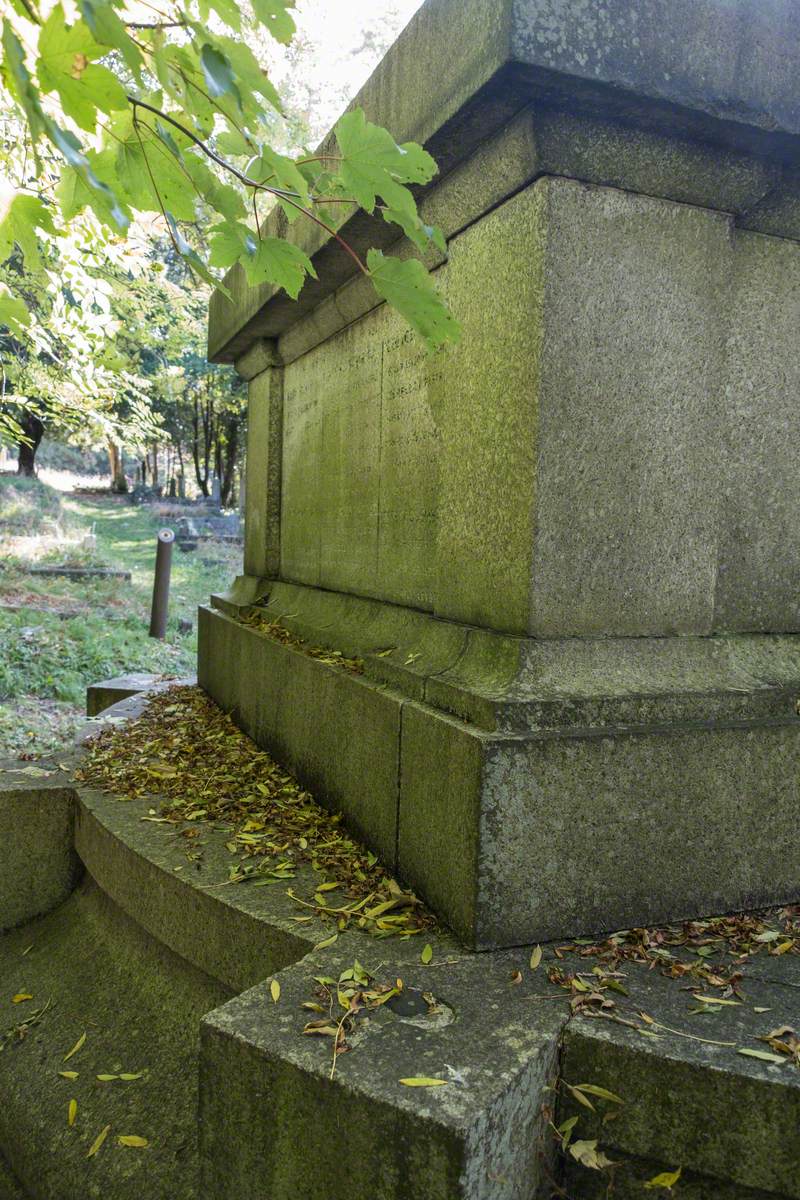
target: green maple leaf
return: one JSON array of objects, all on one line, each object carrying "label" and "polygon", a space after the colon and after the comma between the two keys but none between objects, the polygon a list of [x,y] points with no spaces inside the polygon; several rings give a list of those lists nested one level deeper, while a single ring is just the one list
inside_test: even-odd
[{"label": "green maple leaf", "polygon": [[37,229],[46,235],[55,236],[56,232],[50,211],[40,198],[22,193],[10,191],[0,202],[0,261],[5,261],[13,250],[15,244],[19,246],[28,270],[41,268],[41,261],[36,233]]},{"label": "green maple leaf", "polygon": [[447,250],[446,241],[442,232],[439,228],[424,224],[416,211],[412,215],[407,212],[388,208],[383,210],[382,214],[387,223],[393,223],[399,225],[407,236],[421,251],[425,252],[431,242],[444,254]]},{"label": "green maple leaf", "polygon": [[340,118],[335,130],[341,154],[339,173],[344,187],[348,189],[362,208],[369,212],[373,212],[378,196],[382,197],[392,209],[412,216],[416,215],[416,206],[412,195],[404,183],[424,184],[431,180],[438,170],[434,160],[422,147],[414,143],[398,145],[386,130],[367,121],[363,110],[356,109]]},{"label": "green maple leaf", "polygon": [[247,226],[238,222],[222,222],[212,228],[210,239],[210,252],[209,261],[212,266],[227,269],[246,254],[252,257],[257,253],[257,241],[255,236]]},{"label": "green maple leaf", "polygon": [[141,52],[128,33],[125,26],[108,0],[80,0],[79,6],[84,19],[97,43],[118,50],[132,73],[139,79],[143,60]]},{"label": "green maple leaf", "polygon": [[448,342],[456,343],[460,336],[460,328],[436,290],[432,278],[420,261],[414,258],[405,260],[386,256],[380,251],[372,249],[368,253],[367,260],[370,276],[379,295],[400,312],[424,340],[431,351]]},{"label": "green maple leaf", "polygon": [[[154,128],[144,121],[135,121],[131,111],[117,116],[110,127],[109,150],[114,150],[114,170],[125,197],[132,207],[140,211],[158,212],[162,209],[170,211],[176,220],[194,220],[196,192],[182,164],[163,142]],[[180,148],[180,135],[176,133],[177,143]]]},{"label": "green maple leaf", "polygon": [[255,254],[245,253],[240,259],[249,285],[254,286],[266,282],[270,282],[285,290],[292,299],[297,298],[307,275],[316,278],[316,273],[308,256],[297,246],[278,238],[264,238],[258,242]]},{"label": "green maple leaf", "polygon": [[109,113],[126,108],[128,103],[125,92],[120,82],[110,70],[91,61],[102,56],[104,51],[95,41],[87,24],[81,19],[70,26],[66,25],[62,5],[57,4],[40,31],[38,47],[39,55],[37,70],[40,86],[44,92],[57,92],[64,112],[81,128],[93,133],[96,127],[98,111]]},{"label": "green maple leaf", "polygon": [[294,35],[296,28],[294,20],[289,10],[295,8],[295,0],[252,0],[253,8],[257,20],[264,25],[275,39],[284,44],[289,43]]}]

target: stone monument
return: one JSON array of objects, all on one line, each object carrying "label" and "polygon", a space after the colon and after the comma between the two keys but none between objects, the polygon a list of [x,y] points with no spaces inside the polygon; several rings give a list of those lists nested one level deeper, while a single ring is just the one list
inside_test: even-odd
[{"label": "stone monument", "polygon": [[[800,872],[791,830],[800,819],[800,496],[795,479],[800,448],[800,8],[796,2],[611,0],[599,7],[570,0],[428,0],[355,101],[398,139],[424,142],[442,170],[420,199],[423,218],[444,228],[448,252],[430,262],[464,333],[459,348],[431,357],[319,229],[292,228],[319,269],[295,305],[266,285],[248,290],[236,271],[211,304],[209,354],[249,379],[245,576],[201,614],[199,680],[212,696],[351,825],[474,948],[493,948],[797,898]],[[236,621],[255,600],[300,638],[365,658],[364,676],[345,675]],[[349,223],[355,247],[390,238],[388,226]]]}]

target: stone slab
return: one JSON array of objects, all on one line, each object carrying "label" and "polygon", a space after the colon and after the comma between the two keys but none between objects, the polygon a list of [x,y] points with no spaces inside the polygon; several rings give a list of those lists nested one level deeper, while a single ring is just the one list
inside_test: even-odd
[{"label": "stone slab", "polygon": [[256,576],[274,576],[279,569],[281,536],[280,515],[282,466],[283,370],[276,366],[269,366],[251,379],[248,388],[248,416],[246,462],[258,465],[258,469],[251,470],[245,496],[244,568],[247,573]]},{"label": "stone slab", "polygon": [[485,948],[570,936],[796,899],[800,882],[794,845],[774,838],[774,824],[800,820],[800,723],[796,717],[748,722],[697,723],[632,730],[565,731],[514,736],[489,735],[413,701],[403,708],[398,854],[398,871],[469,945]]},{"label": "stone slab", "polygon": [[[280,487],[280,577],[287,581],[411,606],[450,620],[536,637],[642,637],[799,628],[800,613],[792,582],[800,570],[800,524],[792,481],[800,434],[791,417],[794,376],[790,331],[800,286],[800,248],[794,243],[734,229],[729,214],[618,190],[544,176],[454,238],[436,280],[464,326],[462,343],[444,355],[426,359],[386,306],[375,310],[285,367],[281,482],[251,482],[249,503],[273,505],[269,537],[258,509],[252,523],[253,575],[275,575],[276,490]],[[502,326],[488,323],[484,284],[490,277],[503,302]],[[257,459],[269,474],[274,452],[261,449]],[[253,430],[267,417],[255,406]]]},{"label": "stone slab", "polygon": [[73,849],[73,827],[74,817],[72,792],[65,774],[51,764],[25,765],[8,762],[0,770],[0,842],[4,848],[0,860],[0,931],[11,929],[57,906],[70,894],[80,874],[80,865]]},{"label": "stone slab", "polygon": [[[520,954],[494,955],[491,960],[443,954],[437,942],[431,966],[419,963],[419,947],[366,948],[362,938],[334,951],[311,956],[279,975],[280,1001],[273,1004],[267,981],[210,1014],[203,1023],[200,1112],[204,1130],[203,1185],[207,1200],[249,1200],[256,1193],[278,1200],[336,1200],[357,1182],[375,1200],[531,1200],[540,1181],[543,1132],[541,1107],[556,1066],[555,1043],[567,1015],[564,1006],[531,1006],[509,980],[522,961]],[[330,1039],[303,1037],[302,1028],[311,1015],[300,1004],[314,997],[314,975],[334,976],[352,965],[355,955],[382,980],[402,978],[406,995],[433,994],[444,1011],[430,1017],[423,1002],[421,1014],[406,1019],[385,1007],[374,1013],[353,1038],[352,1051],[339,1057],[332,1082]],[[407,1088],[398,1081],[415,1075],[446,1079],[445,1087]]]},{"label": "stone slab", "polygon": [[[733,5],[722,0],[683,0],[666,10],[646,0],[615,0],[599,11],[580,0],[430,0],[418,11],[355,100],[371,119],[389,128],[399,142],[410,139],[426,142],[446,174],[530,103],[684,137],[770,162],[797,163],[800,105],[796,82],[800,48],[793,0],[774,0],[767,7],[753,0]],[[345,255],[329,246],[329,234],[299,222],[290,233],[309,254],[319,254],[320,282],[305,287],[297,309],[268,286],[249,290],[238,268],[225,279],[233,299],[213,297],[209,347],[211,357],[230,362],[241,356],[255,338],[278,335],[353,275]],[[386,229],[358,217],[351,219],[346,233],[355,245],[385,244]],[[787,233],[782,217],[798,230],[791,204],[766,202],[765,220],[772,223],[769,232]],[[286,222],[276,215],[269,232],[287,233]],[[758,228],[759,204],[754,204],[749,217]]]},{"label": "stone slab", "polygon": [[[24,1019],[27,1009],[52,1002],[40,1023],[0,1055],[0,1144],[12,1170],[38,1200],[86,1200],[90,1197],[134,1200],[165,1195],[178,1200],[197,1200],[196,1058],[199,1017],[231,994],[152,941],[88,879],[58,910],[0,939],[0,975],[6,983],[3,999],[3,1030]],[[144,1078],[130,1082],[98,1082],[97,1073],[144,1072]],[[118,1145],[117,1138],[125,1133],[148,1138],[146,1152]],[[105,1125],[112,1126],[106,1141],[93,1159],[87,1160],[88,1149]],[[32,993],[34,1000],[14,1007],[8,997],[18,989]],[[86,1046],[64,1065],[63,1058],[85,1032]],[[73,1128],[67,1124],[67,1105],[75,1097],[79,1107]],[[76,1069],[78,1080],[59,1079],[59,1070]]]},{"label": "stone slab", "polygon": [[319,661],[203,606],[199,611],[199,683],[223,708],[234,713],[237,723],[261,746],[273,753],[323,803],[335,811],[345,811],[354,833],[372,847],[392,869],[396,857],[398,742],[402,697],[388,689]]},{"label": "stone slab", "polygon": [[[162,945],[232,992],[241,990],[302,956],[325,934],[322,924],[299,925],[292,921],[298,910],[281,888],[273,895],[271,889],[226,886],[232,858],[224,843],[231,837],[225,830],[204,829],[202,857],[191,861],[186,854],[186,844],[178,836],[166,837],[164,828],[145,819],[153,812],[153,800],[125,800],[81,787],[76,805],[75,848],[88,872],[115,905]],[[313,888],[314,873],[300,871],[297,886]]]},{"label": "stone slab", "polygon": [[[578,1137],[599,1138],[609,1157],[628,1156],[634,1160],[622,1174],[626,1178],[621,1195],[632,1195],[636,1181],[642,1194],[643,1170],[657,1164],[656,1170],[682,1168],[687,1174],[687,1194],[698,1200],[730,1195],[742,1198],[765,1194],[795,1198],[800,1195],[800,1162],[796,1132],[800,1118],[800,1073],[788,1059],[782,1066],[739,1054],[740,1049],[769,1050],[758,1038],[785,1024],[797,1028],[800,1021],[800,988],[750,979],[748,963],[739,990],[743,1002],[700,1015],[690,1012],[699,1006],[686,989],[654,972],[627,963],[622,967],[628,998],[618,1000],[617,1015],[638,1025],[637,1009],[669,1029],[653,1026],[656,1037],[643,1036],[623,1023],[577,1016],[566,1030],[561,1070],[567,1083],[589,1081],[622,1097],[615,1119],[601,1126],[598,1116],[575,1104],[562,1089],[562,1117],[580,1114]],[[566,1178],[574,1184],[590,1173],[572,1170]]]},{"label": "stone slab", "polygon": [[86,693],[86,714],[93,718],[120,701],[149,689],[159,680],[160,676],[149,673],[139,672],[113,678],[88,685]]}]

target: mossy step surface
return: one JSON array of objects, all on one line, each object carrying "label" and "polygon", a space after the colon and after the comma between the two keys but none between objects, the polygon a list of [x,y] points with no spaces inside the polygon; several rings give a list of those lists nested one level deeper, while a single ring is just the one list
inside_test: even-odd
[{"label": "mossy step surface", "polygon": [[[12,1171],[28,1187],[32,1200],[151,1200],[197,1200],[197,1052],[200,1017],[229,997],[231,993],[150,938],[86,877],[70,898],[53,912],[5,936],[0,943],[0,978],[5,982],[0,1002],[4,1032],[22,1023],[34,1008],[48,1008],[23,1039],[13,1039],[0,1054],[0,1144]],[[118,1143],[119,1136],[147,1138],[147,1148],[130,1148]],[[143,1073],[135,1080],[99,1081],[98,1074]],[[110,1126],[106,1139],[91,1159],[86,1156],[105,1126]],[[77,1100],[75,1125],[68,1124],[68,1105]],[[85,1033],[85,1043],[68,1061],[64,1058]],[[13,995],[30,994],[32,999],[13,1004]],[[77,1071],[77,1079],[61,1078],[60,1071]]]}]

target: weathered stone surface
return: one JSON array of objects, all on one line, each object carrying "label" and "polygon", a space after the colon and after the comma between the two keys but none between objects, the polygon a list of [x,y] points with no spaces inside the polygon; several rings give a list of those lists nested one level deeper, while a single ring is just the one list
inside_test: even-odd
[{"label": "weathered stone surface", "polygon": [[[545,946],[541,966],[530,970],[531,947],[478,955],[431,930],[431,964],[422,965],[422,939],[377,941],[360,932],[341,934],[334,945],[312,950],[332,929],[317,919],[298,925],[282,888],[216,887],[227,877],[224,831],[204,830],[202,859],[190,864],[173,829],[142,820],[149,802],[102,797],[75,786],[65,788],[80,815],[75,838],[89,873],[63,905],[0,939],[0,975],[7,983],[8,1024],[52,998],[44,1020],[0,1054],[0,1195],[5,1200],[138,1200],[141,1196],[201,1200],[335,1200],[359,1183],[378,1200],[536,1200],[553,1180],[576,1196],[594,1197],[594,1174],[574,1175],[574,1160],[557,1163],[545,1119],[560,1096],[556,1120],[579,1114],[575,1137],[596,1137],[619,1166],[614,1192],[628,1200],[641,1194],[642,1179],[682,1165],[681,1187],[692,1200],[799,1200],[800,1184],[794,1134],[800,1112],[800,1077],[788,1061],[783,1067],[738,1055],[775,1026],[800,1022],[800,959],[768,954],[768,947],[738,967],[740,1004],[696,1014],[686,983],[623,961],[613,1016],[639,1024],[645,1011],[655,1023],[648,1038],[615,1021],[570,1015],[569,994],[548,980],[548,967],[589,973],[596,960]],[[384,1007],[359,1026],[331,1075],[331,1040],[302,1035],[316,976],[335,977],[358,959],[382,982],[403,979],[403,1010]],[[591,1082],[624,1098],[617,1120],[600,1125],[585,1107],[569,1109],[569,1092],[549,1088],[559,1074],[570,1083]],[[405,1088],[398,1080],[421,1075],[448,1079],[439,1089]],[[86,1043],[69,1062],[78,1079],[60,1079],[65,1054],[85,1031]],[[115,707],[113,721],[132,715],[148,700],[137,695]],[[147,1151],[127,1150],[116,1139],[126,1132],[149,1138]],[[679,853],[664,839],[651,854],[678,867]],[[145,1071],[140,1080],[101,1082],[96,1074]],[[87,1161],[87,1149],[106,1124],[112,1128],[98,1155]],[[37,794],[42,779],[22,775],[18,790]],[[35,998],[12,1009],[8,995],[19,988]],[[65,1107],[72,1096],[79,1100],[76,1124],[68,1126]],[[711,966],[733,961],[712,947]],[[441,1012],[431,1014],[422,993],[434,996]],[[276,1003],[269,986],[276,970],[281,989]],[[715,848],[706,862],[726,868]],[[671,947],[678,957],[691,957],[690,947]]]},{"label": "weathered stone surface", "polygon": [[723,390],[722,444],[717,457],[720,480],[718,508],[719,543],[715,603],[715,629],[787,630],[800,628],[800,549],[797,542],[800,525],[800,496],[792,483],[798,455],[798,415],[793,399],[800,389],[800,364],[794,350],[800,310],[800,245],[756,234],[740,234],[734,239],[730,287],[726,294],[729,320]]},{"label": "weathered stone surface", "polygon": [[[622,1171],[624,1197],[642,1193],[642,1182],[660,1170],[675,1170],[679,1165],[687,1174],[687,1194],[695,1200],[715,1200],[719,1196],[749,1200],[751,1193],[800,1197],[800,1161],[795,1133],[800,1119],[800,1075],[790,1062],[772,1064],[739,1053],[739,1049],[769,1050],[759,1038],[781,1025],[797,1026],[800,1016],[800,989],[794,986],[765,985],[749,978],[749,963],[740,987],[743,1003],[698,1016],[689,1011],[698,1007],[691,993],[655,973],[626,964],[624,983],[629,997],[620,1002],[618,1016],[636,1022],[636,1010],[644,1011],[657,1022],[655,1038],[645,1037],[623,1024],[578,1016],[565,1032],[562,1077],[569,1083],[591,1082],[622,1097],[615,1120],[601,1126],[596,1116],[572,1103],[565,1091],[562,1116],[580,1113],[580,1137],[597,1137],[612,1160],[621,1154],[651,1161]],[[578,1183],[577,1171],[572,1170],[567,1178]],[[657,1164],[649,1176],[642,1169]]]},{"label": "weathered stone surface", "polygon": [[0,1200],[30,1200],[29,1195],[25,1193],[20,1185],[7,1165],[4,1159],[0,1159]]},{"label": "weathered stone surface", "polygon": [[[222,830],[204,830],[202,857],[189,862],[181,838],[165,838],[163,828],[144,820],[152,808],[152,800],[126,801],[81,787],[76,816],[75,847],[86,870],[114,903],[159,943],[231,991],[239,991],[303,956],[322,935],[321,928],[298,925],[292,920],[298,910],[281,888],[267,897],[265,888],[233,888],[222,886],[228,877],[231,857],[224,844],[230,835]],[[301,871],[297,886],[302,886],[306,876]]]},{"label": "weathered stone surface", "polygon": [[281,532],[280,513],[281,497],[283,417],[283,370],[279,367],[267,367],[251,380],[248,387],[247,463],[259,465],[249,476],[245,499],[245,532],[244,565],[246,573],[255,576],[274,576],[279,570]]},{"label": "weathered stone surface", "polygon": [[[796,82],[800,48],[793,0],[774,0],[767,7],[752,0],[732,5],[724,0],[682,0],[667,11],[646,0],[615,0],[600,10],[579,0],[431,0],[420,9],[354,102],[402,141],[412,139],[426,142],[447,173],[532,101],[540,111],[577,113],[708,146],[775,166],[797,164],[800,111]],[[248,290],[238,268],[225,280],[233,298],[213,297],[209,347],[212,357],[232,361],[257,337],[278,335],[296,322],[298,312],[269,285]],[[301,221],[288,232],[306,251],[319,256],[320,280],[305,285],[299,309],[309,312],[353,275],[352,262],[331,247],[328,233]],[[766,189],[745,212],[751,228],[797,237],[796,187],[789,169],[783,199],[761,201]],[[386,242],[386,226],[342,213],[348,236],[357,247]],[[717,192],[711,206],[739,212]],[[285,218],[276,214],[271,232],[287,233]],[[686,178],[685,163],[678,154],[677,180]],[[659,155],[664,172],[671,171],[670,155]]]},{"label": "weathered stone surface", "polygon": [[[215,663],[244,663],[234,675],[221,672],[220,696],[255,740],[294,767],[324,802],[343,811],[359,833],[410,881],[463,939],[484,948],[690,916],[734,907],[788,901],[797,889],[796,865],[790,843],[774,844],[774,821],[800,816],[798,792],[800,649],[792,637],[535,642],[472,631],[465,641],[460,627],[375,603],[276,584],[267,612],[292,612],[295,631],[319,644],[343,645],[350,655],[373,651],[368,668],[392,685],[389,692],[280,644],[222,615],[202,612],[202,657],[210,666],[205,685],[218,699]],[[374,652],[378,647],[394,645],[399,653]]]},{"label": "weathered stone surface", "polygon": [[11,929],[57,906],[69,895],[80,873],[80,866],[73,849],[73,804],[71,790],[63,773],[49,764],[25,767],[17,763],[7,763],[0,771],[0,843],[4,847],[0,859],[0,931]]},{"label": "weathered stone surface", "polygon": [[595,932],[789,900],[797,894],[797,865],[793,845],[774,838],[774,821],[800,820],[800,722],[793,718],[703,726],[699,723],[630,731],[620,727],[589,733],[580,730],[494,737],[412,702],[404,705],[401,749],[398,870],[467,942],[481,948]]},{"label": "weathered stone surface", "polygon": [[402,696],[304,654],[219,613],[201,607],[198,635],[202,649],[199,654],[200,684],[228,711],[235,710],[238,724],[289,769],[329,808],[346,811],[352,829],[392,866],[395,860],[397,817],[397,749]]},{"label": "weathered stone surface", "polygon": [[[330,1080],[331,1039],[303,1037],[302,1027],[310,1015],[299,1006],[314,996],[314,975],[336,976],[366,952],[362,941],[322,955],[312,955],[280,975],[281,999],[274,1005],[266,982],[212,1013],[204,1020],[201,1071],[201,1115],[204,1130],[203,1185],[207,1200],[245,1200],[262,1193],[274,1200],[334,1200],[355,1186],[377,1200],[531,1200],[542,1177],[540,1166],[544,1129],[540,1110],[555,1067],[555,1042],[566,1017],[564,1006],[532,1006],[508,980],[524,960],[517,953],[498,956],[488,963],[477,957],[451,957],[437,945],[431,967],[419,963],[419,948],[392,948],[387,980],[402,977],[406,994],[433,993],[443,1010],[439,1015],[420,1014],[408,1019],[385,1007],[372,1014],[352,1040],[352,1050],[338,1059],[335,1078]],[[420,1076],[446,1079],[445,1087],[406,1088],[399,1079]]]},{"label": "weathered stone surface", "polygon": [[396,314],[383,307],[286,368],[284,428],[281,576],[287,580],[378,597],[421,608],[432,608],[437,507],[438,454],[436,422],[428,401],[427,380],[436,369]]},{"label": "weathered stone surface", "polygon": [[[800,570],[800,541],[790,478],[800,436],[792,415],[790,328],[796,312],[800,253],[793,243],[733,231],[726,213],[545,177],[454,238],[438,281],[465,328],[461,346],[442,357],[426,360],[394,314],[381,307],[286,367],[282,451],[276,448],[279,400],[251,413],[252,452],[261,466],[248,491],[248,574],[275,575],[279,540],[282,579],[412,606],[454,620],[533,636],[636,636],[798,628],[798,609],[792,582]],[[503,299],[502,323],[486,325],[486,283]],[[782,583],[771,587],[776,548],[780,546]],[[763,428],[773,428],[772,454],[764,457]]]},{"label": "weathered stone surface", "polygon": [[[231,995],[149,938],[88,879],[69,900],[51,914],[0,939],[0,975],[7,983],[3,1000],[4,1028],[25,1019],[27,1009],[53,1001],[42,1021],[0,1055],[0,1144],[14,1173],[30,1188],[36,1200],[140,1200],[144,1197],[169,1196],[177,1200],[198,1200],[196,1123],[198,1027],[201,1015]],[[130,1082],[98,1082],[97,1073],[145,1072],[144,1078]],[[117,1136],[127,1134],[145,1137],[150,1144],[145,1152],[119,1146]],[[101,1130],[110,1123],[111,1129],[102,1150],[90,1161],[86,1153]],[[16,990],[31,992],[34,1000],[12,1007],[7,997]],[[65,1065],[62,1059],[86,1032],[86,1046]],[[75,1126],[68,1127],[67,1106],[71,1097],[79,1101]],[[76,1069],[78,1080],[59,1079],[59,1070]]]},{"label": "weathered stone surface", "polygon": [[118,702],[146,690],[154,685],[159,677],[151,673],[137,672],[88,685],[86,693],[86,712],[88,717],[94,717]]}]

